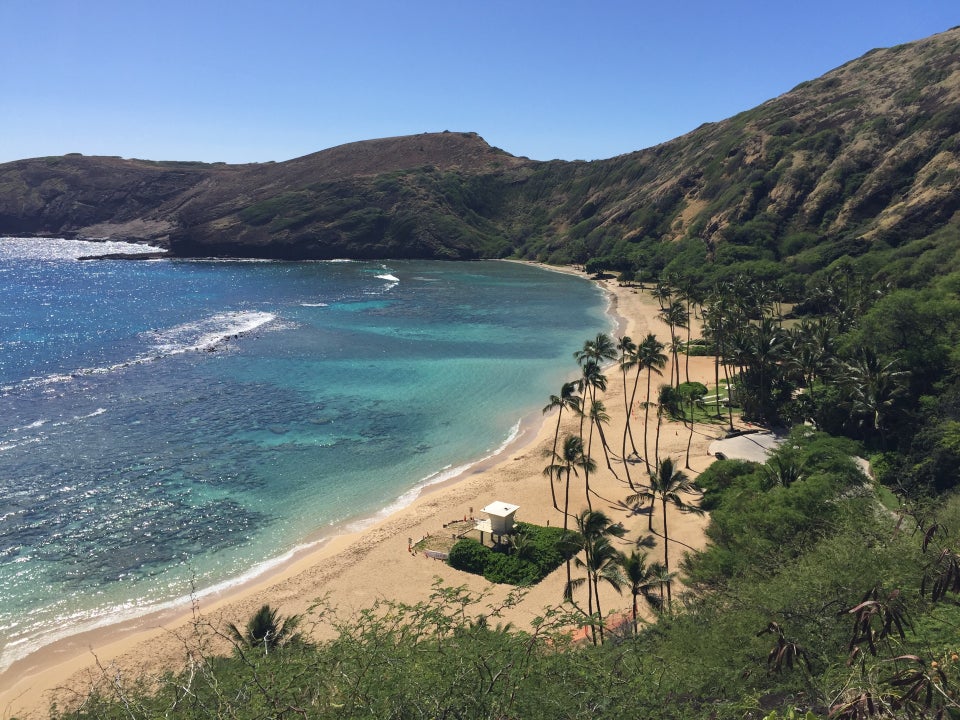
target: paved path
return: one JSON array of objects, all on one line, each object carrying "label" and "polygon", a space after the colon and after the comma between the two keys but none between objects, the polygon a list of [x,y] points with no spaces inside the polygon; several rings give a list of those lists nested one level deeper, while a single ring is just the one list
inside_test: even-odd
[{"label": "paved path", "polygon": [[757,432],[737,436],[712,442],[709,447],[709,452],[716,456],[720,454],[723,458],[745,460],[761,463],[765,463],[770,452],[774,450],[783,442],[783,438],[769,432]]}]

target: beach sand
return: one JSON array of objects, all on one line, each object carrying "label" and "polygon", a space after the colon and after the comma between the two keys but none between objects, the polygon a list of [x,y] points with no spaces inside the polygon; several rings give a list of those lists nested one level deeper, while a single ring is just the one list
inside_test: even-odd
[{"label": "beach sand", "polygon": [[[222,627],[227,621],[242,624],[266,602],[285,615],[305,612],[318,598],[326,597],[342,619],[385,598],[413,604],[429,597],[438,578],[449,586],[465,586],[474,593],[488,593],[487,604],[499,604],[511,589],[454,570],[441,561],[408,552],[408,540],[444,533],[444,524],[470,514],[497,500],[519,505],[518,520],[544,525],[562,526],[562,514],[553,508],[548,482],[543,473],[553,441],[557,417],[554,412],[539,420],[498,457],[473,467],[453,481],[426,489],[411,505],[357,532],[344,532],[301,553],[269,573],[219,596],[205,596],[189,606],[71,637],[46,647],[13,665],[0,678],[0,717],[43,717],[52,700],[65,708],[95,687],[181,668],[197,639],[195,621]],[[610,294],[611,309],[621,322],[616,335],[626,334],[638,341],[653,331],[663,343],[669,340],[669,328],[658,319],[659,304],[648,294],[610,280],[600,282]],[[625,524],[630,541],[647,533],[648,514],[630,512],[615,504],[629,494],[621,466],[614,464],[619,480],[607,470],[597,441],[593,453],[599,468],[591,477],[591,487],[610,503],[594,499],[593,506]],[[560,605],[566,576],[562,567],[527,592],[521,603],[503,611],[502,621],[523,629],[546,608]],[[671,567],[675,569],[684,549],[704,547],[707,518],[668,509]],[[621,371],[613,366],[607,369],[608,388],[603,400],[612,419],[605,434],[618,455],[626,416]],[[707,450],[711,441],[723,434],[724,426],[697,426],[693,437],[688,474],[694,477],[713,461]],[[663,423],[660,444],[661,457],[672,456],[683,469],[689,430],[680,423]],[[691,357],[690,379],[713,385],[713,358]],[[632,598],[605,587],[601,592],[604,612],[629,611]],[[587,506],[581,482],[572,484],[571,509],[574,513]],[[638,445],[642,447],[642,411],[631,422]],[[663,539],[658,536],[658,546],[649,551],[651,560],[662,559]],[[635,481],[645,477],[643,462],[630,469]],[[652,520],[655,533],[663,533],[659,507]],[[568,415],[564,430],[574,432],[577,421]],[[641,383],[636,402],[644,401],[645,386]],[[651,416],[651,454],[656,420]],[[571,380],[578,370],[570,357]],[[654,377],[654,388],[665,381]],[[669,363],[663,377],[669,377]]]}]

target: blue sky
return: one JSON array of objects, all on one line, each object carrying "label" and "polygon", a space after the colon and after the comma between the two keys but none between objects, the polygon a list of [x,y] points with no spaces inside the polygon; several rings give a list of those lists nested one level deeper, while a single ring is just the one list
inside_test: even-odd
[{"label": "blue sky", "polygon": [[755,106],[868,51],[921,38],[960,24],[960,7],[955,0],[816,0],[782,3],[771,0],[575,1],[459,0],[0,0],[0,161],[73,152],[143,158],[237,162],[283,160],[355,140],[445,130],[478,132],[492,145],[539,160],[604,158],[648,147]]}]

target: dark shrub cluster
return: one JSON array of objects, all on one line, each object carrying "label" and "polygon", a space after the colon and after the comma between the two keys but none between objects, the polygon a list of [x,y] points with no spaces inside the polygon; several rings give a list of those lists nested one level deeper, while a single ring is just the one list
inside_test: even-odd
[{"label": "dark shrub cluster", "polygon": [[448,563],[459,570],[484,576],[489,582],[517,585],[535,584],[575,554],[578,546],[575,533],[558,528],[545,527],[524,523],[517,523],[517,531],[510,542],[494,547],[489,547],[474,540],[465,538],[458,541],[451,550]]}]

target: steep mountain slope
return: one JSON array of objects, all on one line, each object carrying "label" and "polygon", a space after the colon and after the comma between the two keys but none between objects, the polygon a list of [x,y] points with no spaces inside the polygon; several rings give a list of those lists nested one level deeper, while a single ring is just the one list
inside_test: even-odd
[{"label": "steep mountain slope", "polygon": [[[568,210],[552,218],[552,234],[583,242],[580,254],[629,254],[629,243],[695,238],[703,241],[705,256],[726,262],[765,259],[817,265],[832,256],[861,253],[877,242],[896,245],[927,235],[946,224],[956,225],[956,212],[960,206],[960,163],[957,156],[960,127],[960,30],[956,29],[924,40],[886,50],[876,50],[782,96],[723,122],[704,126],[687,135],[653,149],[581,167],[567,183]],[[832,246],[813,253],[803,252],[826,241]],[[570,211],[577,197],[581,203],[579,214]]]},{"label": "steep mountain slope", "polygon": [[[561,261],[599,259],[607,266],[628,273],[654,274],[676,263],[772,275],[809,273],[841,257],[880,252],[892,263],[924,254],[943,237],[960,238],[957,215],[960,206],[960,28],[916,42],[870,53],[758,107],[651,149],[596,162],[533,162],[488,146],[477,134],[447,132],[353,143],[282,163],[231,166],[78,157],[44,158],[0,165],[0,233],[127,237],[167,243],[175,254],[323,258],[348,256],[465,258],[513,255]],[[952,254],[937,267],[960,269]]]},{"label": "steep mountain slope", "polygon": [[356,142],[285,162],[233,166],[218,164],[160,162],[74,155],[18,161],[0,165],[0,233],[133,239],[165,244],[176,254],[307,258],[349,256],[472,257],[501,254],[505,249],[488,246],[501,241],[492,225],[471,209],[484,201],[471,195],[491,176],[506,176],[532,163],[492,148],[474,133],[442,133]]},{"label": "steep mountain slope", "polygon": [[531,163],[490,147],[477,134],[444,132],[353,143],[285,162],[247,167],[229,178],[219,175],[192,189],[178,212],[179,229],[170,235],[171,250],[182,255],[227,254],[299,258],[364,257],[439,257],[466,258],[501,255],[509,250],[491,219],[502,192],[492,199],[483,189],[489,185],[504,186],[517,180]]},{"label": "steep mountain slope", "polygon": [[[174,225],[177,198],[186,190],[210,175],[215,167],[196,163],[154,162],[106,157],[88,157],[69,155],[18,161],[0,165],[0,233],[8,235],[34,235],[100,237],[112,236],[121,239],[153,240],[164,237]],[[218,172],[233,173],[237,169],[219,165]]]}]

